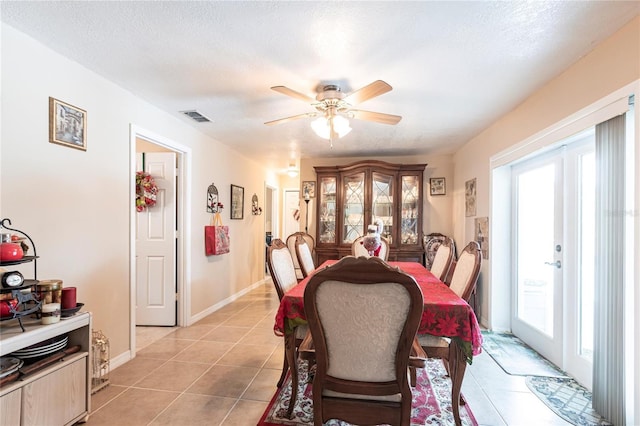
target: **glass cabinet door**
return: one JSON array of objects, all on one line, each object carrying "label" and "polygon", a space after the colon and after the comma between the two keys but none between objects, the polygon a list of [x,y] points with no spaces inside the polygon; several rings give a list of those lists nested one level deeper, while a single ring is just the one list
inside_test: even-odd
[{"label": "glass cabinet door", "polygon": [[385,238],[392,244],[393,226],[393,205],[394,187],[393,189],[394,176],[373,172],[372,175],[372,201],[372,212],[371,223],[375,225],[377,219],[382,220],[384,227],[381,236]]},{"label": "glass cabinet door", "polygon": [[365,227],[365,216],[364,212],[365,200],[365,173],[361,172],[343,177],[342,188],[342,198],[344,202],[343,209],[343,214],[341,243],[351,243],[360,236],[364,235]]},{"label": "glass cabinet door", "polygon": [[319,226],[319,239],[318,243],[336,244],[336,177],[324,177],[320,179],[319,192],[319,216],[318,220]]},{"label": "glass cabinet door", "polygon": [[418,235],[419,205],[420,184],[418,176],[412,175],[401,176],[401,217],[400,244],[408,244],[413,245],[418,244]]}]

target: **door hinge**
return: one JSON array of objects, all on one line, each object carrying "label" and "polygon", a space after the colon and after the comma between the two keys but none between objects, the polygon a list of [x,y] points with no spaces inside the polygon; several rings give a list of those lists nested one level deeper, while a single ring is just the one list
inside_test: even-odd
[{"label": "door hinge", "polygon": [[178,301],[179,301],[179,293],[176,292],[175,295],[175,300]]}]

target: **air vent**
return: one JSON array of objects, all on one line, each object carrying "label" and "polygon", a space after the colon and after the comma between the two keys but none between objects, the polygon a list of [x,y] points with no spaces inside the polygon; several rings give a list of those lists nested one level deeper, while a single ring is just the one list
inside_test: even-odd
[{"label": "air vent", "polygon": [[189,110],[187,111],[182,111],[180,112],[184,114],[196,121],[200,123],[205,122],[211,122],[211,120],[206,117],[199,112],[195,110]]}]

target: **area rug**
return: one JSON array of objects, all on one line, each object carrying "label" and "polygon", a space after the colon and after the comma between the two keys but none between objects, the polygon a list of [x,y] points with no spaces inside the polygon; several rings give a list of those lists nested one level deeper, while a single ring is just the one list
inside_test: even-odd
[{"label": "area rug", "polygon": [[[435,425],[455,425],[451,405],[451,382],[440,359],[428,359],[426,369],[417,369],[417,385],[413,390],[411,426]],[[298,426],[313,425],[313,417],[312,384],[308,383],[306,363],[301,363],[300,371],[298,400],[294,409],[292,419],[287,419],[286,414],[291,392],[291,382],[289,376],[275,394],[257,426],[268,426],[281,425]],[[459,407],[462,425],[467,426],[477,426],[477,422],[468,404]],[[325,426],[349,426],[346,422],[331,419]]]},{"label": "area rug", "polygon": [[529,389],[554,412],[568,422],[574,425],[583,425],[587,426],[596,425],[612,425],[593,410],[591,393],[572,378],[540,377],[527,377],[525,381]]},{"label": "area rug", "polygon": [[565,373],[543,357],[511,333],[496,333],[487,331],[483,331],[483,350],[487,352],[500,366],[507,374],[525,376],[564,377],[568,377]]}]

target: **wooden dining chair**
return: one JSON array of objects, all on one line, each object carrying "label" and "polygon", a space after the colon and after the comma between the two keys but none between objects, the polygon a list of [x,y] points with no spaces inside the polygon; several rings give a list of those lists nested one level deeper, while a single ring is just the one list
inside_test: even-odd
[{"label": "wooden dining chair", "polygon": [[303,232],[296,232],[289,235],[286,239],[286,244],[291,254],[295,269],[298,280],[304,278],[299,262],[296,255],[295,246],[296,240],[298,236],[302,236],[307,243],[311,250],[312,257],[315,264],[315,242],[314,238],[310,234]]},{"label": "wooden dining chair", "polygon": [[434,232],[435,233],[430,233],[423,236],[422,244],[425,255],[425,267],[430,270],[431,270],[436,253],[438,248],[444,240],[451,237],[445,235],[440,233]]},{"label": "wooden dining chair", "polygon": [[304,278],[311,274],[316,268],[311,249],[306,239],[301,235],[297,235],[295,243],[295,251],[298,262],[303,278]]},{"label": "wooden dining chair", "polygon": [[[267,263],[270,274],[280,301],[287,291],[298,283],[292,257],[286,244],[280,239],[274,239],[268,249],[267,254]],[[286,346],[284,349],[285,353],[282,371],[277,387],[281,387],[285,379],[287,372],[291,366],[292,374],[298,374],[292,370],[297,369],[297,362],[290,366],[286,354]],[[308,330],[307,326],[299,326],[294,329],[295,335],[295,344],[297,349],[304,338]],[[297,361],[297,353],[295,358]]]},{"label": "wooden dining chair", "polygon": [[314,425],[319,426],[330,419],[338,419],[354,424],[379,424],[410,425],[412,395],[407,373],[409,355],[419,324],[423,307],[422,293],[414,278],[376,257],[367,258],[347,256],[332,266],[315,273],[306,286],[304,297],[304,307],[315,349],[316,371],[313,381],[313,401]]},{"label": "wooden dining chair", "polygon": [[445,236],[439,245],[431,266],[429,269],[437,278],[444,282],[446,281],[451,267],[454,260],[454,244],[451,238]]},{"label": "wooden dining chair", "polygon": [[[450,288],[460,297],[468,302],[470,297],[474,290],[477,282],[480,271],[482,258],[480,247],[476,241],[471,241],[463,250],[455,266],[451,279]],[[425,334],[423,335],[418,335],[418,341],[429,358],[442,358],[448,372],[449,370],[448,362],[449,358],[449,346],[451,343],[450,339],[438,336]]]},{"label": "wooden dining chair", "polygon": [[[364,248],[363,242],[364,236],[362,236],[355,239],[352,244],[352,255],[356,257],[364,256],[365,257],[370,257],[368,250]],[[384,260],[384,261],[388,261],[389,253],[389,243],[387,239],[381,236],[381,243],[382,245],[378,257]]]}]

